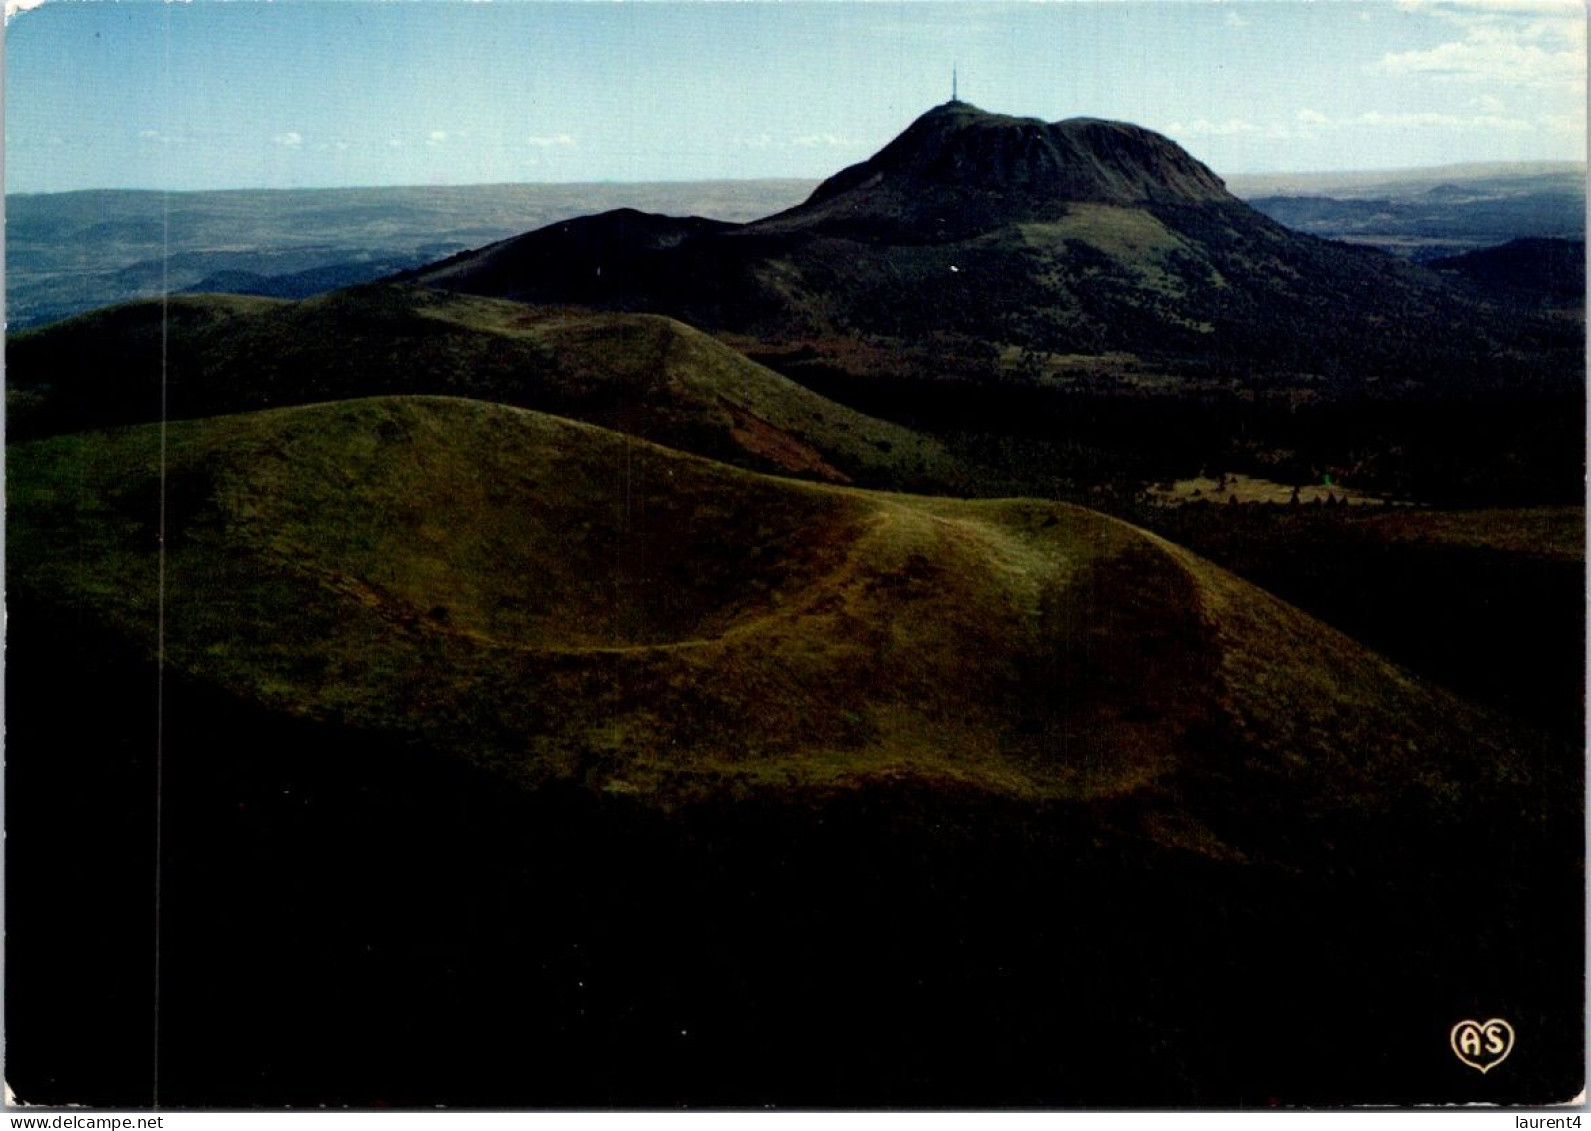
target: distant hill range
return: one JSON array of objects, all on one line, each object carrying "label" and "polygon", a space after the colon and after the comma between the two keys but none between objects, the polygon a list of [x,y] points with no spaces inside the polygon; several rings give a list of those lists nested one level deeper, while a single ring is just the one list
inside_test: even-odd
[{"label": "distant hill range", "polygon": [[1460,186],[1469,191],[1492,193],[1528,191],[1545,184],[1572,189],[1574,180],[1585,181],[1586,163],[1571,161],[1486,161],[1372,170],[1229,174],[1225,178],[1229,189],[1246,200],[1276,196],[1327,196],[1348,199],[1375,199],[1425,193],[1439,186]]},{"label": "distant hill range", "polygon": [[170,193],[108,190],[7,196],[6,315],[10,328],[28,328],[111,304],[173,292],[225,292],[297,299],[380,278],[461,250],[568,217],[623,205],[667,211],[694,211],[731,220],[749,220],[795,203],[811,189],[810,181],[749,180],[700,183],[479,185]]},{"label": "distant hill range", "polygon": [[1575,162],[1466,165],[1381,173],[1253,176],[1230,179],[1255,208],[1290,227],[1319,236],[1361,244],[1422,261],[1497,245],[1519,238],[1585,239],[1586,168]]},{"label": "distant hill range", "polygon": [[1027,365],[1040,376],[1061,357],[1123,352],[1162,368],[1316,376],[1334,383],[1415,378],[1438,364],[1446,382],[1464,381],[1475,360],[1507,352],[1516,333],[1514,319],[1493,317],[1437,277],[1391,257],[1299,235],[1238,200],[1213,173],[1168,139],[1134,126],[1086,119],[1049,123],[988,113],[953,101],[930,110],[871,159],[834,175],[795,208],[742,226],[616,211],[565,222],[454,257],[406,277],[422,285],[533,302],[570,302],[609,309],[656,311],[767,346],[800,341],[840,369],[994,374]]}]

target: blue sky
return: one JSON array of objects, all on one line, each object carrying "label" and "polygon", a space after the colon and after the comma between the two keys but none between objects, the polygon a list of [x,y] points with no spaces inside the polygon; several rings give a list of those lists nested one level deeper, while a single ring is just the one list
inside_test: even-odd
[{"label": "blue sky", "polygon": [[302,0],[169,3],[50,0],[9,17],[5,41],[6,187],[10,193],[114,187],[185,189],[550,181],[820,177],[869,155],[923,111],[948,97],[952,62],[960,67],[962,97],[989,110],[1052,119],[1081,115],[1130,120],[1168,134],[1220,173],[1387,168],[1482,160],[1585,158],[1585,12],[1583,6],[1499,0],[1233,0],[1124,0],[1114,3],[935,3],[916,0],[755,3]]}]

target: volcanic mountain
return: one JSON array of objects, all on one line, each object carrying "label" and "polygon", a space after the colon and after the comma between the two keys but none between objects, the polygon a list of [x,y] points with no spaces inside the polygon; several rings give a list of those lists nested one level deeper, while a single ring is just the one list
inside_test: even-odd
[{"label": "volcanic mountain", "polygon": [[[1511,332],[1501,320],[1488,320],[1431,274],[1386,256],[1292,233],[1234,198],[1215,174],[1164,136],[1132,125],[1084,118],[1051,123],[991,114],[959,101],[930,109],[876,155],[829,178],[796,208],[743,226],[615,211],[562,223],[449,259],[410,276],[423,285],[536,302],[565,301],[611,309],[655,311],[760,343],[801,343],[844,367],[926,372],[1012,371],[1020,358],[1040,378],[1074,355],[1130,354],[1157,367],[1323,375],[1353,382],[1430,368],[1433,356],[1471,359],[1492,353]],[[1464,366],[1448,362],[1443,380],[1462,379]]]},{"label": "volcanic mountain", "polygon": [[864,239],[969,236],[1012,221],[1051,221],[1063,218],[1068,204],[1131,206],[1153,203],[1237,203],[1219,178],[1168,139],[1131,124],[1078,118],[1052,124],[983,112],[967,103],[951,102],[924,115],[876,155],[823,181],[804,204],[756,224],[760,230],[846,231]]}]

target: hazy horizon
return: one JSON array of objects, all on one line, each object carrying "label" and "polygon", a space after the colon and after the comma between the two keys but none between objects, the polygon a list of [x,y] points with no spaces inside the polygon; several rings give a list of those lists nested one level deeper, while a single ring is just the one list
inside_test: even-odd
[{"label": "hazy horizon", "polygon": [[[547,187],[565,189],[584,186],[631,187],[745,184],[809,184],[815,188],[826,176],[756,177],[719,177],[637,180],[584,180],[564,181],[542,180],[490,181],[438,185],[422,183],[325,185],[273,187],[239,185],[215,188],[173,189],[145,186],[89,187],[48,191],[5,191],[7,197],[41,196],[101,193],[188,195],[223,193],[278,193],[470,190]],[[1257,173],[1218,173],[1231,185],[1269,181],[1312,180],[1351,182],[1357,178],[1375,184],[1379,178],[1420,177],[1449,173],[1517,170],[1524,176],[1524,171],[1583,170],[1588,168],[1586,159],[1523,159],[1511,161],[1481,161],[1375,168],[1277,170]]]},{"label": "hazy horizon", "polygon": [[7,195],[105,189],[172,191],[820,179],[875,152],[921,113],[948,99],[953,65],[962,98],[992,112],[1052,120],[1082,115],[1131,121],[1169,136],[1222,176],[1389,171],[1481,162],[1585,161],[1585,12],[1581,5],[1459,0],[1316,4],[1285,0],[1025,4],[905,3],[590,4],[541,2],[376,4],[357,0],[290,0],[286,3],[88,3],[54,0],[9,18],[6,36],[6,189]]}]

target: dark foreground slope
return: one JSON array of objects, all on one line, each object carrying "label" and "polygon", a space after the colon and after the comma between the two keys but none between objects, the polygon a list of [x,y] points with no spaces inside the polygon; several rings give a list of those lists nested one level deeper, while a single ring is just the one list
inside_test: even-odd
[{"label": "dark foreground slope", "polygon": [[1464,278],[1505,300],[1566,310],[1584,306],[1586,288],[1586,245],[1584,240],[1519,238],[1497,246],[1432,260],[1430,265],[1436,270]]},{"label": "dark foreground slope", "polygon": [[[455,400],[389,398],[171,425],[161,529],[159,435],[151,428],[52,438],[8,451],[12,630],[8,770],[11,925],[8,1074],[23,1100],[149,1102],[157,1040],[161,1103],[978,1105],[1564,1099],[1580,1088],[1580,821],[1575,753],[1505,728],[1264,594],[1134,528],[1062,504],[928,500],[769,480],[535,413]],[[1459,1018],[1504,1013],[1522,1034],[1508,1068],[1481,1077],[1453,1061],[1445,1035]],[[87,906],[111,928],[62,935],[54,926]],[[161,903],[152,904],[158,787]],[[102,1026],[65,1025],[92,1007]]]},{"label": "dark foreground slope", "polygon": [[1337,627],[1374,650],[1433,679],[1467,699],[1505,710],[1523,723],[1579,743],[1585,734],[1586,624],[1585,507],[1441,510],[1407,507],[1225,505],[1219,498],[1190,506],[1144,508],[1138,519],[1155,531]]}]

